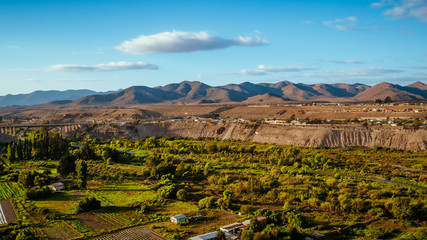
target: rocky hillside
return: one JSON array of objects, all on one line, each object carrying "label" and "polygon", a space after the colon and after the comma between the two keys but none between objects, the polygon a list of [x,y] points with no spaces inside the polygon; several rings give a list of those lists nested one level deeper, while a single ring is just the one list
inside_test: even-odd
[{"label": "rocky hillside", "polygon": [[140,138],[152,136],[160,137],[171,136],[177,136],[194,138],[203,137],[226,139],[235,139],[239,140],[266,143],[312,147],[340,147],[363,146],[368,147],[381,146],[403,150],[414,151],[427,151],[427,132],[425,128],[416,130],[414,129],[405,129],[402,127],[383,127],[343,126],[310,125],[306,126],[286,126],[266,124],[253,125],[237,123],[223,123],[179,122],[177,123],[155,123],[143,124],[130,127],[126,127],[112,128],[106,125],[99,126],[90,132],[91,135],[103,139],[110,139],[114,137],[126,136],[132,138]]}]

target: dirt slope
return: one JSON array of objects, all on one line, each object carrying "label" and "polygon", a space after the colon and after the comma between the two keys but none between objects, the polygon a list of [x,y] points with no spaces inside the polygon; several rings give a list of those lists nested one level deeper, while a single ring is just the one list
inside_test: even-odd
[{"label": "dirt slope", "polygon": [[[125,136],[133,138],[140,138],[152,136],[160,137],[171,136],[191,137],[192,138],[205,137],[227,139],[234,139],[266,143],[312,147],[339,147],[362,146],[368,147],[379,146],[412,151],[427,151],[427,131],[425,128],[416,130],[412,129],[405,129],[402,127],[376,127],[350,126],[329,126],[325,125],[321,126],[316,125],[304,126],[287,126],[266,124],[254,125],[235,123],[222,123],[182,122],[174,123],[153,123],[143,124],[132,127],[124,127],[119,130],[109,128],[109,126],[100,126],[90,133],[93,136],[104,138],[109,138],[117,136]],[[223,128],[221,132],[217,130]]]}]

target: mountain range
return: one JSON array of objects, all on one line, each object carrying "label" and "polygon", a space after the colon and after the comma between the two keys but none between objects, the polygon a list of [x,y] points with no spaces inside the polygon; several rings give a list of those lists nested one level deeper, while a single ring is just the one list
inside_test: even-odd
[{"label": "mountain range", "polygon": [[111,94],[103,95],[93,95],[81,98],[67,104],[70,106],[97,106],[101,105],[120,106],[139,104],[197,104],[220,103],[283,103],[290,101],[373,101],[377,99],[384,99],[389,95],[393,101],[402,101],[427,100],[427,85],[420,82],[416,82],[406,86],[402,86],[385,82],[372,86],[361,84],[346,84],[342,83],[332,84],[311,84],[313,85],[285,81],[276,83],[261,83],[257,84],[246,82],[239,84],[231,84],[213,87],[197,81],[192,82],[186,81],[152,88],[141,86],[135,86]]},{"label": "mountain range", "polygon": [[35,91],[31,93],[27,94],[21,94],[13,95],[9,94],[4,96],[0,96],[0,107],[13,106],[15,105],[24,106],[42,104],[55,101],[70,100],[75,100],[87,96],[97,94],[109,94],[113,91],[105,92],[98,92],[90,90],[84,89],[82,90],[73,90],[59,91],[55,90],[47,91]]},{"label": "mountain range", "polygon": [[421,82],[416,82],[406,86],[402,86],[385,82],[372,86],[361,84],[347,84],[343,83],[327,84],[306,84],[284,81],[276,83],[262,83],[256,84],[247,82],[214,87],[197,81],[182,81],[184,82],[150,88],[145,86],[135,86],[113,92],[98,93],[88,90],[48,91],[37,91],[30,94],[10,95],[0,97],[0,106],[40,104],[52,101],[65,100],[55,103],[69,107],[100,106],[121,106],[143,104],[197,104],[220,103],[284,103],[288,101],[300,101],[367,102],[385,98],[390,96],[393,101],[406,101],[427,100],[427,85]]}]

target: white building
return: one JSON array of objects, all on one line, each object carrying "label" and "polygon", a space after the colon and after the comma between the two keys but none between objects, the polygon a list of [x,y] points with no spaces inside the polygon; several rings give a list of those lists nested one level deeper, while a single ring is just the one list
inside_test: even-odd
[{"label": "white building", "polygon": [[64,189],[64,184],[60,182],[56,183],[54,183],[50,185],[48,185],[48,187],[55,191],[59,191]]}]

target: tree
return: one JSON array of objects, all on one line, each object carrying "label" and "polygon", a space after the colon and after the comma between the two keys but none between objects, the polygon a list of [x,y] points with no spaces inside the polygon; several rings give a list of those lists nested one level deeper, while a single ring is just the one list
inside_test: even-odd
[{"label": "tree", "polygon": [[114,162],[119,162],[120,158],[120,153],[116,150],[109,147],[106,147],[103,152],[102,155],[103,160],[107,162],[107,160]]},{"label": "tree", "polygon": [[214,196],[210,196],[212,197],[208,197],[201,199],[198,203],[198,205],[201,207],[210,208],[215,207],[217,200]]},{"label": "tree", "polygon": [[231,204],[231,197],[233,193],[233,192],[229,190],[225,190],[223,193],[223,198],[221,198],[217,200],[217,204],[221,209],[226,210],[224,209],[229,209]]},{"label": "tree", "polygon": [[180,189],[177,193],[177,198],[183,201],[184,201],[188,200],[189,196],[188,192],[184,189]]},{"label": "tree", "polygon": [[216,235],[215,240],[226,240],[226,238],[225,233],[220,230],[218,230]]},{"label": "tree", "polygon": [[303,219],[301,215],[301,214],[298,213],[294,211],[288,213],[288,223],[293,226],[296,227],[302,227],[303,223]]},{"label": "tree", "polygon": [[158,191],[158,192],[161,197],[165,199],[169,199],[174,198],[175,195],[176,197],[176,186],[172,184],[173,185],[169,185],[161,187]]},{"label": "tree", "polygon": [[399,197],[393,199],[391,212],[395,218],[402,219],[411,219],[413,215],[414,212],[412,207],[410,204],[410,198],[404,197]]},{"label": "tree", "polygon": [[86,160],[90,160],[95,159],[96,156],[94,150],[90,145],[86,143],[82,149],[81,148],[81,153],[79,157],[81,159]]},{"label": "tree", "polygon": [[380,99],[377,99],[373,102],[377,104],[381,104],[384,102]]},{"label": "tree", "polygon": [[17,159],[22,160],[23,158],[23,146],[21,141],[19,139],[16,146],[16,155]]},{"label": "tree", "polygon": [[57,168],[57,172],[63,176],[63,177],[67,176],[71,173],[75,172],[76,165],[75,162],[75,157],[71,155],[65,155],[60,159],[59,164]]},{"label": "tree", "polygon": [[15,144],[13,143],[11,144],[9,144],[7,150],[7,156],[6,154],[7,159],[11,162],[15,161],[16,157],[16,155]]},{"label": "tree", "polygon": [[78,179],[78,184],[79,188],[83,189],[86,188],[87,184],[88,173],[87,172],[87,165],[85,161],[83,160],[78,161],[78,162],[76,170]]},{"label": "tree", "polygon": [[33,171],[29,171],[27,170],[19,173],[18,179],[18,183],[22,185],[23,187],[28,188],[34,186],[34,179],[36,175],[37,174]]},{"label": "tree", "polygon": [[249,229],[244,229],[242,232],[241,236],[241,240],[253,240],[254,236],[254,234],[253,230]]},{"label": "tree", "polygon": [[388,96],[384,99],[384,103],[392,103],[392,100],[390,96]]}]

